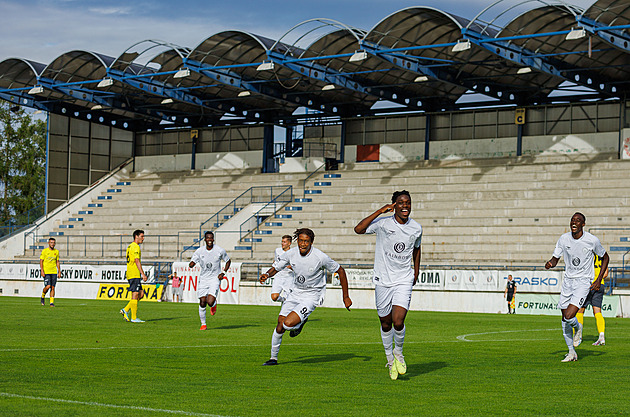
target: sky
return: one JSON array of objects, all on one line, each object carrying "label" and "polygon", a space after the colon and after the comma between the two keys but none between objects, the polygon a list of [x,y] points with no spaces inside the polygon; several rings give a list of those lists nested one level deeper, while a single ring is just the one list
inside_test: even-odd
[{"label": "sky", "polygon": [[[172,1],[158,0],[116,1],[74,0],[0,0],[0,11],[3,17],[0,27],[0,61],[13,56],[47,64],[63,53],[73,50],[87,50],[115,57],[134,44],[147,39],[161,40],[192,48],[213,34],[226,30],[239,30],[275,39],[279,38],[294,26],[309,19],[324,18],[336,20],[350,26],[368,30],[390,14],[405,7],[420,6],[432,7],[470,19],[496,1],[492,0],[319,0],[315,2],[281,0],[277,1],[243,0],[182,0]],[[504,0],[492,9],[497,14],[522,0]],[[588,8],[595,0],[569,0],[574,5]],[[539,0],[532,0],[526,7],[533,8],[543,4]]]}]

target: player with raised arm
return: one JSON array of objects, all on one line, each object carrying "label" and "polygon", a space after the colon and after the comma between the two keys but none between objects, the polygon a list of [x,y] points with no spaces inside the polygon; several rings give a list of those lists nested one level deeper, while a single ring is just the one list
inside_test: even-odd
[{"label": "player with raised arm", "polygon": [[[605,345],[605,321],[601,311],[603,299],[605,291],[604,281],[608,276],[608,269],[607,267],[602,276],[602,279],[600,283],[600,287],[597,291],[593,290],[590,290],[585,302],[576,315],[578,321],[583,327],[583,315],[585,311],[585,308],[591,305],[596,322],[597,329],[599,334],[598,339],[593,344],[593,346],[601,346]],[[597,254],[594,258],[594,280],[598,278],[602,264],[602,260]]]},{"label": "player with raised arm", "polygon": [[[231,261],[225,250],[219,246],[214,244],[214,233],[210,231],[206,231],[204,235],[205,246],[202,246],[196,250],[191,259],[188,267],[192,268],[198,263],[201,269],[197,289],[197,295],[199,298],[199,315],[201,323],[200,330],[206,330],[206,306],[210,304],[212,316],[216,313],[217,298],[220,287],[220,281],[223,279],[231,264]],[[221,260],[226,262],[225,266],[221,272]]]},{"label": "player with raised arm", "polygon": [[58,249],[55,249],[56,241],[52,236],[48,241],[49,247],[42,250],[40,257],[40,272],[44,282],[44,286],[41,297],[41,305],[44,306],[46,294],[50,288],[50,306],[54,307],[55,290],[57,279],[61,277],[61,270],[60,266],[59,253]]},{"label": "player with raised arm", "polygon": [[268,271],[260,275],[260,284],[275,275],[286,267],[290,265],[295,273],[294,287],[283,304],[278,317],[277,325],[272,335],[271,350],[271,358],[262,365],[278,365],[277,359],[283,335],[286,330],[290,330],[290,336],[294,337],[300,334],[306,321],[315,308],[322,303],[326,287],[326,275],[323,270],[333,273],[338,272],[340,281],[343,301],[345,308],[349,310],[352,303],[348,293],[348,284],[345,270],[327,255],[318,249],[312,246],[315,237],[313,231],[307,228],[295,230],[294,237],[297,241],[297,247],[284,252]]},{"label": "player with raised arm", "polygon": [[[599,291],[604,271],[608,268],[609,257],[598,238],[588,232],[583,231],[586,220],[582,213],[576,212],[572,217],[570,223],[570,231],[562,235],[558,240],[551,259],[545,263],[545,269],[556,267],[560,257],[564,257],[565,265],[564,277],[558,304],[558,308],[562,310],[562,325],[564,337],[569,350],[562,362],[577,361],[578,357],[574,348],[580,345],[582,341],[582,326],[576,318],[576,314],[585,301],[590,290]],[[600,272],[594,281],[594,255],[601,257],[602,261]]]},{"label": "player with raised arm", "polygon": [[[134,323],[143,323],[144,321],[137,318],[138,301],[145,295],[140,281],[146,282],[148,278],[143,270],[140,259],[141,257],[141,250],[139,245],[143,243],[144,239],[144,230],[134,230],[133,235],[134,241],[128,247],[126,253],[127,268],[126,273],[126,277],[129,283],[129,291],[132,292],[132,298],[129,302],[120,312],[126,321],[130,321]],[[131,320],[129,317],[129,312],[131,312]]]},{"label": "player with raised arm", "polygon": [[[376,306],[381,325],[381,336],[387,359],[390,378],[396,380],[399,374],[405,374],[407,368],[403,354],[403,346],[405,334],[405,318],[410,306],[412,288],[418,280],[421,252],[422,226],[409,217],[411,212],[411,197],[407,190],[393,192],[392,203],[384,206],[358,223],[353,230],[358,234],[376,234],[376,241],[374,267],[374,277]],[[378,218],[382,215],[394,211],[394,215]]]},{"label": "player with raised arm", "polygon": [[[273,277],[273,281],[271,295],[272,300],[281,303],[285,301],[293,286],[294,276],[291,266],[288,266],[281,271],[280,271]],[[283,235],[280,248],[276,248],[274,261],[277,261],[282,254],[291,249],[292,237],[289,235]]]}]

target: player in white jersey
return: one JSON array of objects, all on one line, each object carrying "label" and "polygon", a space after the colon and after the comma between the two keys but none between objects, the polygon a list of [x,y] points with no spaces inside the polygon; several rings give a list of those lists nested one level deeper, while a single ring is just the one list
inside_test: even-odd
[{"label": "player in white jersey", "polygon": [[[271,296],[271,300],[283,303],[293,287],[294,275],[290,265],[278,272],[273,278]],[[280,248],[276,248],[275,253],[274,262],[279,260],[279,257],[285,252],[291,249],[292,237],[289,235],[283,235]]]},{"label": "player in white jersey", "polygon": [[[422,226],[409,217],[411,212],[411,198],[407,190],[393,192],[392,203],[384,206],[361,221],[353,230],[358,234],[376,234],[374,276],[376,308],[380,319],[382,340],[388,363],[390,378],[394,380],[401,374],[406,374],[406,365],[403,354],[403,344],[406,330],[404,323],[410,304],[413,285],[417,282],[421,255]],[[395,215],[378,218],[380,215],[393,211]]]},{"label": "player in white jersey", "polygon": [[[545,269],[556,267],[560,257],[564,257],[565,269],[558,305],[562,312],[562,327],[565,340],[569,350],[562,362],[576,361],[578,358],[574,348],[580,345],[582,341],[582,327],[576,317],[577,312],[583,304],[590,290],[598,291],[604,274],[609,262],[609,257],[598,238],[583,230],[586,220],[582,213],[577,212],[572,217],[570,223],[570,232],[564,234],[559,238],[551,259],[545,263]],[[594,254],[602,258],[602,266],[598,277],[593,282],[594,270]]]},{"label": "player in white jersey", "polygon": [[317,306],[322,304],[326,286],[326,276],[324,269],[332,273],[337,272],[339,276],[344,306],[349,310],[352,303],[348,293],[348,285],[345,270],[336,262],[323,252],[312,246],[314,239],[314,234],[312,230],[304,228],[296,230],[294,237],[297,241],[297,247],[284,252],[268,271],[260,275],[260,282],[262,283],[289,265],[291,266],[296,276],[293,289],[284,302],[278,317],[277,325],[272,335],[271,352],[271,358],[263,365],[277,365],[277,359],[283,335],[286,330],[290,330],[290,336],[295,337],[300,333],[309,316]]},{"label": "player in white jersey", "polygon": [[[224,249],[214,244],[214,235],[212,231],[207,231],[204,236],[205,244],[196,250],[188,266],[192,268],[198,263],[201,269],[198,280],[197,287],[197,295],[199,298],[199,314],[201,322],[200,330],[206,330],[206,306],[210,304],[212,316],[216,313],[217,296],[220,288],[220,282],[224,277],[231,264],[231,260]],[[225,266],[221,272],[221,260],[226,262]]]}]

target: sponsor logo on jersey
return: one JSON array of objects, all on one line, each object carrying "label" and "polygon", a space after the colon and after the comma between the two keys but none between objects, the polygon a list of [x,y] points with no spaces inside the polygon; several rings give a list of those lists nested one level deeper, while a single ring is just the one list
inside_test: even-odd
[{"label": "sponsor logo on jersey", "polygon": [[399,242],[394,245],[394,250],[398,253],[400,253],[404,251],[406,247],[405,243],[403,242]]},{"label": "sponsor logo on jersey", "polygon": [[578,266],[579,266],[581,262],[580,258],[573,258],[572,260],[572,264],[577,267]]},{"label": "sponsor logo on jersey", "polygon": [[302,275],[300,275],[296,278],[296,282],[299,284],[304,284],[305,282],[305,277]]}]

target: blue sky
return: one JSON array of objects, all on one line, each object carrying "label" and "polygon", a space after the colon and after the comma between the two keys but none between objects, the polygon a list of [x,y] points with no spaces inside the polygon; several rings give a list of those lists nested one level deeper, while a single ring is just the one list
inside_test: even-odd
[{"label": "blue sky", "polygon": [[[0,27],[0,60],[12,57],[26,58],[46,64],[64,52],[77,49],[89,50],[116,57],[134,43],[147,39],[160,39],[191,48],[211,35],[224,30],[235,29],[277,39],[296,24],[312,18],[328,18],[340,21],[348,25],[368,30],[388,15],[403,8],[414,6],[427,6],[436,8],[471,19],[479,12],[494,2],[493,0],[424,0],[418,1],[392,0],[320,0],[312,2],[282,0],[278,1],[229,0],[223,1],[179,0],[175,1],[155,0],[150,1],[38,0],[0,0],[0,7],[3,17]],[[595,0],[570,0],[571,4],[587,7]],[[497,11],[520,1],[516,0],[504,0]],[[531,7],[541,4],[533,1]]]}]

